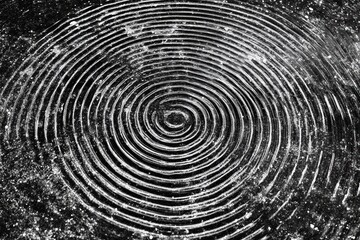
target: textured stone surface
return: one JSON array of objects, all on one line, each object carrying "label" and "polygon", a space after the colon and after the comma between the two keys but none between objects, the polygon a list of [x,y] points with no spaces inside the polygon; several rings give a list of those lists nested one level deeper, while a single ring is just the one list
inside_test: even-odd
[{"label": "textured stone surface", "polygon": [[[85,191],[71,174],[99,179],[86,164],[93,163],[72,152],[75,146],[85,150],[87,141],[96,149],[101,149],[107,142],[100,123],[93,129],[82,126],[82,120],[91,115],[90,122],[98,120],[89,101],[75,106],[76,112],[71,114],[68,105],[60,104],[51,114],[60,115],[68,110],[69,126],[55,132],[53,125],[44,123],[46,111],[26,115],[26,111],[47,104],[38,100],[49,95],[44,89],[56,80],[62,66],[72,69],[67,75],[70,83],[76,85],[78,79],[99,79],[98,75],[90,76],[100,65],[123,67],[133,78],[134,83],[143,79],[151,82],[141,70],[144,56],[151,58],[154,54],[160,59],[190,59],[191,51],[185,50],[175,55],[167,50],[156,50],[156,45],[169,44],[176,49],[173,37],[186,29],[185,24],[147,28],[135,23],[123,26],[124,39],[137,39],[141,43],[132,45],[127,56],[112,55],[99,47],[89,48],[86,40],[62,42],[57,36],[47,43],[51,50],[43,50],[39,47],[59,31],[65,36],[68,27],[77,38],[81,38],[76,29],[89,28],[100,39],[113,30],[109,24],[83,16],[77,11],[92,11],[95,16],[109,17],[113,9],[97,10],[99,6],[105,6],[115,1],[27,1],[13,0],[1,2],[0,11],[0,98],[0,139],[4,139],[0,148],[0,239],[196,239],[200,236],[207,239],[231,236],[235,239],[341,239],[360,239],[360,208],[359,117],[360,42],[358,37],[360,22],[360,4],[355,1],[269,1],[243,1],[259,7],[278,27],[283,23],[271,9],[276,6],[295,26],[286,25],[285,33],[272,33],[282,37],[283,46],[289,47],[284,54],[273,57],[265,48],[249,54],[241,60],[244,66],[265,66],[265,71],[271,72],[270,64],[277,63],[289,72],[287,77],[269,76],[268,81],[282,79],[278,83],[259,87],[258,96],[246,99],[253,102],[249,110],[236,111],[241,99],[232,96],[226,86],[237,88],[228,83],[223,88],[216,84],[206,86],[213,87],[214,97],[210,92],[202,98],[216,99],[213,116],[231,116],[222,124],[218,124],[219,119],[199,120],[214,125],[215,137],[224,134],[224,138],[212,143],[214,148],[221,144],[218,151],[226,148],[223,170],[218,181],[211,178],[213,172],[204,170],[203,175],[210,176],[200,181],[212,183],[205,189],[190,188],[201,184],[195,177],[182,174],[193,181],[186,184],[182,179],[169,185],[159,182],[159,186],[187,189],[170,195],[169,191],[152,187],[147,196],[134,190],[134,195],[145,202],[152,197],[152,193],[175,198],[185,196],[189,209],[194,208],[188,216],[189,221],[175,219],[177,210],[180,216],[186,212],[174,204],[173,211],[156,209],[151,221],[161,227],[144,226],[143,217],[133,224],[117,214],[136,208],[147,213],[149,205],[129,202],[119,206],[102,196],[104,181],[84,181]],[[247,172],[243,165],[237,165],[240,178],[220,190],[231,196],[211,203],[216,214],[202,217],[202,211],[209,210],[201,201],[207,197],[216,198],[211,189],[229,177],[234,162],[226,159],[239,159],[244,149],[235,144],[242,134],[245,140],[250,139],[252,128],[256,137],[250,148],[258,145],[260,150],[254,150],[260,160],[248,161],[257,170]],[[199,127],[191,112],[169,104],[155,104],[149,108],[149,126],[167,127],[175,140],[177,131]],[[239,37],[239,30],[217,21],[205,26],[224,37],[224,42],[213,40],[218,47],[234,39],[240,43],[247,39]],[[70,55],[70,51],[84,51],[88,49],[100,58],[98,65],[88,62],[76,69],[72,64],[55,60],[57,56],[78,59],[82,55]],[[135,103],[118,107],[124,120],[116,125],[118,129],[137,118]],[[169,81],[167,94],[183,91],[191,92],[197,97],[199,86],[172,86],[174,80],[165,75],[162,80]],[[216,47],[207,46],[207,51],[199,50],[209,63],[232,55],[224,50],[215,54]],[[70,104],[79,92],[80,102],[90,84],[85,84],[68,97]],[[211,1],[217,6],[244,6],[239,1]],[[89,91],[92,95],[115,99],[116,95],[109,92]],[[142,45],[143,36],[148,33],[161,40]],[[229,66],[237,66],[235,61],[219,61],[219,68],[225,69]],[[260,33],[265,47],[271,45],[270,34]],[[171,60],[152,67],[162,69],[171,70]],[[220,226],[228,226],[232,221],[237,223],[223,231],[210,231]],[[176,156],[170,147],[158,156]],[[105,111],[98,116],[111,116],[99,99],[99,106]],[[44,60],[48,53],[54,62],[49,68]],[[199,106],[212,106],[212,102],[199,99]],[[128,181],[140,190],[142,181]],[[234,109],[227,110],[226,103],[236,102]],[[174,215],[163,221],[159,213]],[[141,158],[123,158],[141,164]],[[86,193],[105,204],[95,203]],[[286,38],[297,34],[301,37],[295,40]],[[270,144],[256,144],[256,138]],[[138,138],[144,136],[135,132],[128,131]],[[39,70],[44,69],[49,75],[40,75]],[[172,144],[183,152],[182,144]],[[272,92],[275,97],[271,97],[261,90]],[[99,89],[105,89],[102,82],[98,82]],[[175,204],[171,200],[157,203]],[[297,72],[300,78],[290,79]],[[84,173],[77,169],[77,160]],[[204,220],[204,226],[194,225]],[[199,27],[199,33],[203,32],[204,26]],[[198,64],[198,71],[205,69]],[[36,88],[45,82],[44,88]],[[32,90],[21,86],[33,86]],[[90,113],[81,115],[80,110]],[[134,217],[140,215],[133,210]],[[150,152],[133,151],[142,154]],[[247,175],[240,175],[242,169]],[[187,196],[189,191],[194,197]],[[245,120],[241,120],[239,111]],[[198,167],[194,161],[194,170]],[[71,169],[65,169],[66,163]],[[222,126],[227,126],[221,133]]]}]

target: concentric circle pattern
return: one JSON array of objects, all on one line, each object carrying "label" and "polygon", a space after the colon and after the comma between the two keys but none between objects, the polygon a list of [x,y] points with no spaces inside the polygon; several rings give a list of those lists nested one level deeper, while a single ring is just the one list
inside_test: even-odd
[{"label": "concentric circle pattern", "polygon": [[[56,25],[32,48],[23,63],[1,89],[2,103],[1,127],[5,141],[22,139],[38,144],[53,143],[60,159],[63,179],[76,194],[82,204],[116,226],[153,238],[170,237],[174,239],[227,238],[249,239],[263,236],[268,229],[264,224],[264,219],[287,218],[298,209],[288,203],[300,186],[307,195],[319,188],[330,189],[334,198],[341,197],[345,203],[348,196],[359,196],[358,175],[357,138],[359,91],[352,72],[346,67],[346,54],[331,36],[323,37],[316,27],[298,18],[277,10],[244,4],[212,1],[171,1],[147,0],[143,1],[119,1],[83,11],[76,17]],[[269,210],[266,217],[255,205],[262,202],[279,207]]]}]

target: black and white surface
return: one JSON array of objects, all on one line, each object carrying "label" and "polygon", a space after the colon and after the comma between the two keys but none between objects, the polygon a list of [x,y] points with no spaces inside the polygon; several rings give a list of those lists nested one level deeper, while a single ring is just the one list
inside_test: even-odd
[{"label": "black and white surface", "polygon": [[[0,87],[1,188],[0,239],[297,239],[360,239],[360,161],[359,157],[360,47],[357,15],[360,4],[348,2],[315,1],[286,3],[265,1],[174,1],[147,0],[143,1],[111,1],[79,3],[53,3],[9,1],[2,13],[2,75]],[[41,14],[24,22],[29,11]],[[16,9],[24,15],[10,15]]]}]

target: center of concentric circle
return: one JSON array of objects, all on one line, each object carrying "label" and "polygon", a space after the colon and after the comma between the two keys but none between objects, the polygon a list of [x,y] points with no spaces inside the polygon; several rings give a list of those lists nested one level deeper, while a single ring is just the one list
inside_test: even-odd
[{"label": "center of concentric circle", "polygon": [[185,113],[181,111],[177,110],[167,110],[165,111],[164,112],[164,117],[165,123],[168,127],[173,128],[180,128],[184,126],[189,120],[189,116]]}]

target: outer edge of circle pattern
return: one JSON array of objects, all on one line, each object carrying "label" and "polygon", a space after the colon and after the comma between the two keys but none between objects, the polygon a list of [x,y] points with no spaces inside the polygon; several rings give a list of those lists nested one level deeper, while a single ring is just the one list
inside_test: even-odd
[{"label": "outer edge of circle pattern", "polygon": [[[144,1],[120,1],[85,11],[78,16],[54,27],[29,52],[29,56],[1,89],[3,113],[0,119],[5,141],[13,139],[35,140],[37,144],[53,143],[60,158],[63,178],[76,193],[83,204],[103,218],[119,227],[157,237],[169,235],[191,239],[213,236],[228,238],[241,235],[251,238],[262,234],[265,230],[260,223],[261,214],[256,214],[244,192],[249,182],[262,188],[260,195],[279,202],[280,208],[269,217],[274,218],[286,205],[292,194],[294,186],[305,185],[308,194],[322,181],[336,193],[341,174],[334,174],[334,162],[340,158],[340,171],[345,171],[339,151],[326,152],[326,146],[344,141],[354,148],[357,143],[356,120],[350,106],[357,103],[358,89],[352,75],[338,61],[344,53],[337,45],[329,52],[314,26],[288,14],[241,3],[232,3],[148,0]],[[358,184],[350,177],[345,188],[359,194]],[[347,123],[342,127],[337,125],[337,117]],[[283,192],[291,193],[284,197]]]}]

